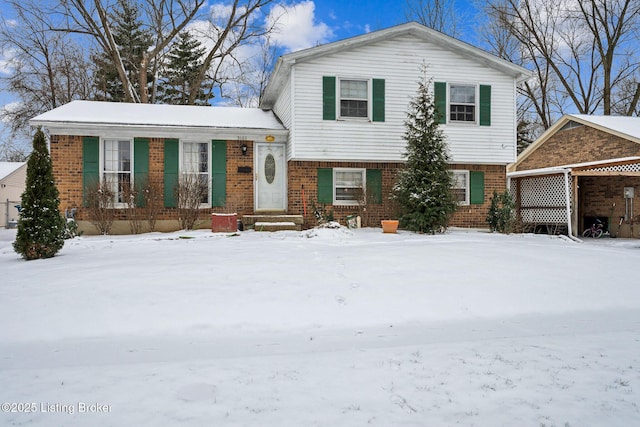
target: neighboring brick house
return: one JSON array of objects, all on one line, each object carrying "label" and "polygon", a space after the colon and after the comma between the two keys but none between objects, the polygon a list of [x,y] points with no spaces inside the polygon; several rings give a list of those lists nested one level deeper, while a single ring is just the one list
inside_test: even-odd
[{"label": "neighboring brick house", "polygon": [[[306,226],[315,225],[313,206],[322,206],[342,222],[348,215],[363,214],[365,225],[374,226],[391,213],[389,197],[398,170],[404,166],[404,122],[410,99],[416,95],[423,63],[432,82],[436,105],[442,113],[441,125],[448,142],[460,206],[450,225],[469,227],[485,227],[490,195],[506,188],[506,165],[516,160],[516,85],[531,75],[527,70],[472,46],[413,22],[281,56],[261,100],[260,109],[239,109],[74,102],[34,118],[32,124],[48,127],[55,175],[61,192],[62,208],[76,207],[80,221],[87,218],[82,208],[83,181],[107,177],[134,181],[143,175],[162,184],[164,191],[163,221],[175,218],[173,187],[178,175],[185,172],[185,160],[200,168],[210,184],[208,211],[234,210],[243,215],[262,212],[275,212],[303,215]],[[118,155],[127,157],[127,171],[116,168]]]},{"label": "neighboring brick house", "polygon": [[622,237],[640,237],[639,217],[640,179],[640,117],[576,115],[565,115],[559,120],[519,156],[517,162],[510,166],[508,176],[512,193],[515,197],[518,219],[527,225],[543,225],[549,229],[558,226],[564,231],[572,231],[572,235],[578,235],[597,218],[602,221],[611,235]]}]

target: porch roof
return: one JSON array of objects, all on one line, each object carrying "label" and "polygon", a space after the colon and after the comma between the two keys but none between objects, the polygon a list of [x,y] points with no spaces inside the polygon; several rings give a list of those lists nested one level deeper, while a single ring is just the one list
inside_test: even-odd
[{"label": "porch roof", "polygon": [[[511,172],[506,173],[508,178],[514,178],[530,176],[553,175],[571,172],[578,170],[582,171],[587,170],[636,163],[640,163],[640,156],[631,156],[633,157],[628,157],[604,160],[600,161],[587,162],[570,164],[558,166],[534,169]],[[620,172],[621,175],[626,173]]]}]

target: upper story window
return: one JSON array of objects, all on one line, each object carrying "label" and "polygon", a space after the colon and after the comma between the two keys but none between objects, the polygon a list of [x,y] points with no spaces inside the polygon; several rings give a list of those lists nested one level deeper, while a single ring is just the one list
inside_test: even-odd
[{"label": "upper story window", "polygon": [[322,76],[322,120],[340,120],[357,119],[363,121],[367,119],[371,122],[385,122],[385,79],[377,78],[340,78],[333,76]]},{"label": "upper story window", "polygon": [[341,79],[339,92],[340,94],[340,117],[359,118],[367,118],[368,116],[369,93],[367,80],[363,80]]},{"label": "upper story window", "polygon": [[199,198],[201,204],[209,204],[210,190],[209,192],[210,174],[210,162],[211,164],[209,142],[185,141],[181,141],[181,158],[180,163],[181,181],[178,185],[190,194]]},{"label": "upper story window", "polygon": [[476,124],[480,126],[491,126],[491,96],[492,90],[490,85],[462,84],[458,83],[434,82],[434,101],[438,115],[438,124]]},{"label": "upper story window", "polygon": [[102,181],[114,193],[114,204],[122,204],[127,202],[126,198],[131,196],[132,183],[132,141],[128,139],[103,139],[103,156]]},{"label": "upper story window", "polygon": [[450,120],[453,122],[476,122],[476,89],[475,85],[468,85],[450,84],[450,103],[449,107],[450,115]]}]

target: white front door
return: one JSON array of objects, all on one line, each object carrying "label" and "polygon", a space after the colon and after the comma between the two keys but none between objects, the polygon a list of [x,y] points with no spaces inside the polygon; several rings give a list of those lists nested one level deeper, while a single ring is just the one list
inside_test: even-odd
[{"label": "white front door", "polygon": [[285,149],[284,144],[268,143],[256,143],[255,147],[256,151],[255,162],[256,179],[255,192],[255,211],[286,211],[286,172]]}]

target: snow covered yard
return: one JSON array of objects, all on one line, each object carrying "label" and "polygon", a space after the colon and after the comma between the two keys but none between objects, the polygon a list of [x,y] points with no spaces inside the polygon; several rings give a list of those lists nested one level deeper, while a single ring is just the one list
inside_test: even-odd
[{"label": "snow covered yard", "polygon": [[640,418],[640,242],[610,239],[580,243],[557,237],[454,231],[436,237],[412,234],[385,235],[375,229],[327,229],[302,232],[215,234],[205,231],[110,237],[81,237],[68,242],[54,259],[24,262],[10,248],[15,231],[0,229],[0,424],[48,426],[167,425],[206,426],[446,426],[620,426],[637,425]]}]

